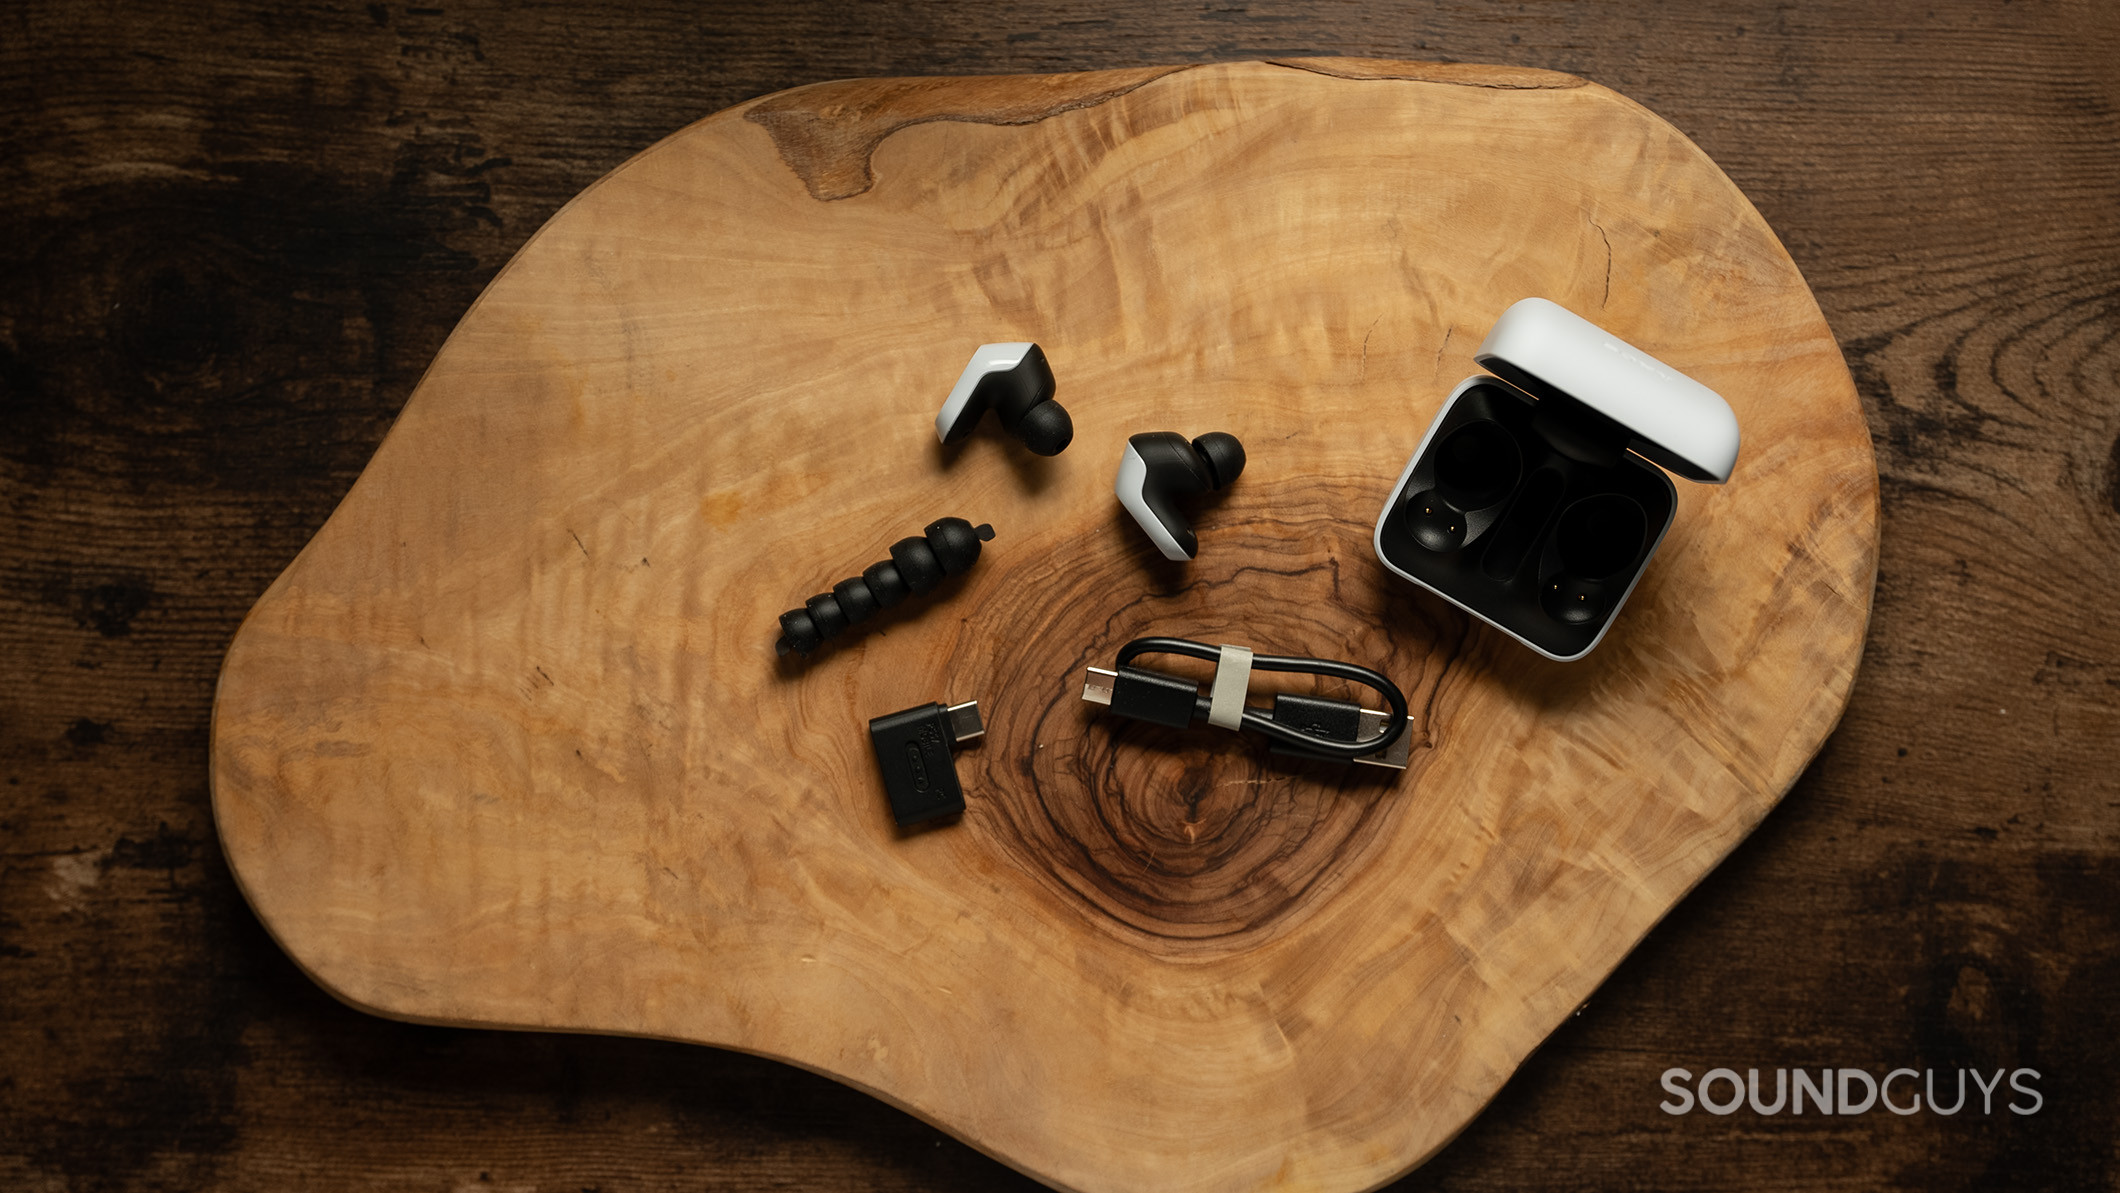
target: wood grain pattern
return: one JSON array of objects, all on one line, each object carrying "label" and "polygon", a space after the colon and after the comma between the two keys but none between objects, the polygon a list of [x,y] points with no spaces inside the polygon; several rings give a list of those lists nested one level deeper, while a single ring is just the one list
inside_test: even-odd
[{"label": "wood grain pattern", "polygon": [[976,90],[966,90],[958,80],[929,78],[877,80],[833,87],[828,98],[812,92],[776,94],[746,107],[745,117],[771,132],[782,157],[801,178],[814,199],[847,199],[866,192],[874,183],[869,159],[886,137],[910,125],[941,120],[1003,125],[1034,123],[1068,111],[1100,104],[1181,67],[1157,67],[1128,71],[1104,71],[1073,75],[1019,76],[987,80]]},{"label": "wood grain pattern", "polygon": [[[1456,67],[1442,83],[1399,65],[1311,70],[1262,63],[1070,80],[857,81],[816,86],[706,119],[589,189],[509,264],[450,338],[347,501],[255,608],[228,654],[215,709],[214,807],[229,863],[267,928],[318,982],[354,1005],[418,1021],[638,1034],[713,1043],[793,1061],[898,1103],[1062,1188],[1373,1188],[1430,1155],[1792,783],[1838,717],[1859,656],[1875,561],[1875,473],[1850,378],[1795,266],[1736,189],[1675,130],[1605,89]],[[1585,311],[1728,395],[1748,433],[1747,462],[1730,486],[1694,489],[1613,640],[1583,665],[1548,664],[1388,580],[1367,549],[1377,505],[1495,314],[1530,291]],[[1396,784],[1097,721],[1074,694],[1082,667],[1140,633],[1170,631],[1368,660],[1407,680],[1423,713],[1415,766]],[[947,601],[800,667],[772,657],[774,614],[945,511],[992,521],[1002,535]],[[1243,482],[1203,520],[1202,560],[1160,567],[1108,497],[1114,445],[1147,426],[1232,429],[1254,447]],[[1012,457],[992,438],[946,453],[932,445],[931,406],[974,343],[1014,338],[1048,346],[1080,444],[1052,462]],[[988,702],[989,737],[963,760],[972,808],[951,831],[892,832],[861,728],[868,717],[942,696]]]},{"label": "wood grain pattern", "polygon": [[[1031,1190],[1035,1183],[864,1093],[789,1066],[715,1048],[608,1037],[420,1027],[351,1012],[298,973],[242,903],[214,839],[204,762],[214,679],[237,623],[341,500],[446,336],[489,279],[560,206],[643,147],[708,112],[806,82],[861,76],[1068,72],[1313,53],[1520,63],[1593,79],[1647,105],[1695,140],[1756,204],[1801,267],[1852,366],[1882,470],[1882,560],[1868,651],[1841,727],[1787,798],[1545,1043],[1458,1139],[1394,1190],[1910,1190],[2113,1187],[2120,1084],[2110,993],[2120,981],[2120,625],[2102,611],[2120,558],[2120,244],[2110,235],[2120,176],[2120,10],[2084,0],[1789,5],[1715,0],[1655,12],[1605,0],[1548,6],[1287,1],[1158,7],[1080,0],[844,7],[803,0],[710,5],[229,5],[95,7],[26,0],[0,16],[0,411],[0,1057],[0,1181],[73,1190],[667,1189]],[[2051,1096],[2038,1116],[1670,1117],[1657,1110],[1664,1066],[1873,1064],[2041,1068]]]}]

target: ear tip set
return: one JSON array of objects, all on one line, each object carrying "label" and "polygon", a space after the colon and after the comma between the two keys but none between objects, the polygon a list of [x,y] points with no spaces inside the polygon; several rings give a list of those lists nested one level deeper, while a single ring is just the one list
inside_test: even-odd
[{"label": "ear tip set", "polygon": [[928,524],[921,536],[904,538],[890,546],[888,559],[872,564],[858,576],[845,579],[780,616],[781,634],[775,644],[777,656],[812,654],[831,638],[912,596],[925,595],[948,577],[968,571],[979,559],[982,544],[995,536],[991,524],[975,526],[963,518],[947,517]]}]

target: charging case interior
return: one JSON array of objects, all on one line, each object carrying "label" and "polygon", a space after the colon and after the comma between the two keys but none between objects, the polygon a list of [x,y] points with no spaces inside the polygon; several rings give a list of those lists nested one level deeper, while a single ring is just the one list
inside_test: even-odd
[{"label": "charging case interior", "polygon": [[1721,396],[1542,298],[1526,299],[1505,312],[1475,358],[1492,374],[1470,377],[1454,388],[1394,487],[1375,526],[1375,550],[1385,566],[1488,622],[1550,659],[1577,660],[1599,644],[1657,550],[1676,512],[1676,491],[1665,468],[1692,479],[1720,484],[1734,466],[1738,441],[1735,417]]}]

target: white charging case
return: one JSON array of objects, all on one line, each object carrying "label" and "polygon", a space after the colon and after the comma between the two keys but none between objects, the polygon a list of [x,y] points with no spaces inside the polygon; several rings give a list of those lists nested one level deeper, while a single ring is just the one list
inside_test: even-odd
[{"label": "white charging case", "polygon": [[1736,417],[1721,395],[1551,301],[1527,297],[1504,311],[1474,357],[1489,373],[1468,378],[1453,390],[1394,486],[1377,521],[1373,545],[1384,566],[1497,627],[1548,659],[1581,659],[1601,641],[1670,527],[1677,495],[1664,469],[1697,482],[1724,483],[1735,465],[1740,443]]}]

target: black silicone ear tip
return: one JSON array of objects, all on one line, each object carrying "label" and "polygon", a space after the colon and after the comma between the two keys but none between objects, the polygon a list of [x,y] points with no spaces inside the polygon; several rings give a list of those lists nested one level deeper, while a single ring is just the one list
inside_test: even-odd
[{"label": "black silicone ear tip", "polygon": [[826,638],[833,637],[847,628],[850,620],[838,604],[836,599],[830,592],[816,595],[806,600],[805,606],[819,634]]},{"label": "black silicone ear tip", "polygon": [[1048,457],[1057,455],[1071,443],[1073,430],[1071,418],[1060,404],[1047,399],[1026,411],[1015,428],[1029,450],[1038,455]]},{"label": "black silicone ear tip", "polygon": [[889,561],[881,561],[864,570],[862,578],[880,607],[886,609],[893,607],[909,595],[909,590],[895,564]]},{"label": "black silicone ear tip", "polygon": [[966,520],[952,517],[938,520],[924,530],[925,537],[943,574],[953,576],[968,570],[979,558],[982,538]]},{"label": "black silicone ear tip", "polygon": [[914,595],[921,595],[931,590],[945,575],[934,551],[924,538],[910,537],[899,541],[890,548],[891,559],[910,593]]},{"label": "black silicone ear tip", "polygon": [[922,536],[902,539],[890,547],[890,559],[871,564],[860,576],[839,581],[826,593],[818,593],[780,616],[781,635],[776,642],[776,652],[783,657],[791,653],[806,657],[832,638],[913,596],[930,592],[945,578],[969,570],[980,556],[982,543],[995,537],[991,524],[974,525],[962,518],[950,517],[936,520],[925,528]]},{"label": "black silicone ear tip", "polygon": [[775,645],[777,653],[784,656],[791,651],[800,655],[807,655],[822,645],[823,639],[806,609],[795,609],[782,614],[779,620],[784,633]]},{"label": "black silicone ear tip", "polygon": [[1231,483],[1241,475],[1246,462],[1246,454],[1240,441],[1233,435],[1222,432],[1210,432],[1193,440],[1191,445],[1207,465],[1215,487],[1220,488]]},{"label": "black silicone ear tip", "polygon": [[841,581],[833,586],[832,595],[849,625],[859,624],[878,611],[881,605],[865,581],[858,577]]}]

